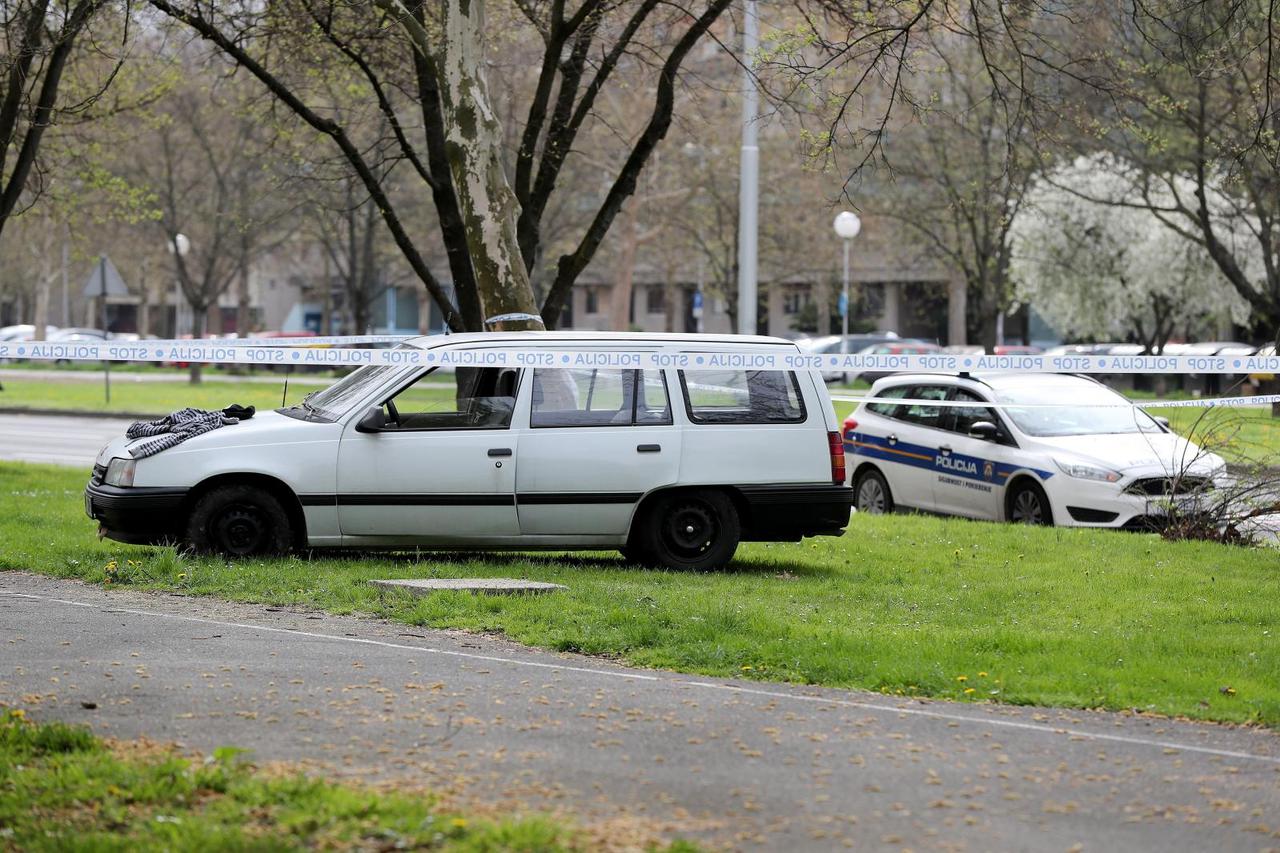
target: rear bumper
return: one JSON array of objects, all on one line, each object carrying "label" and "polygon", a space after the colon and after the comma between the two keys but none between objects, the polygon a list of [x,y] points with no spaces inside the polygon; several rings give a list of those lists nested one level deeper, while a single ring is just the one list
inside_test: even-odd
[{"label": "rear bumper", "polygon": [[181,527],[183,503],[188,493],[187,488],[143,487],[118,487],[90,482],[85,489],[85,508],[87,516],[98,521],[104,534],[110,539],[133,544],[149,544],[176,539]]},{"label": "rear bumper", "polygon": [[748,518],[744,519],[742,538],[747,541],[795,541],[807,536],[841,535],[848,524],[855,495],[850,487],[841,485],[798,484],[794,485],[748,485],[736,486],[748,505]]}]

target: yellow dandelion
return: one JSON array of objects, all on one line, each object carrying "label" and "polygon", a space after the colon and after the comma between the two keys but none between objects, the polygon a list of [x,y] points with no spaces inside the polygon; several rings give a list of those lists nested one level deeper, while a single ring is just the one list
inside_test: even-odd
[{"label": "yellow dandelion", "polygon": [[984,671],[979,671],[978,674],[979,677],[986,677],[988,676],[988,672]]},{"label": "yellow dandelion", "polygon": [[466,828],[467,824],[466,819],[462,818],[454,818],[451,822],[451,826],[458,829]]},{"label": "yellow dandelion", "polygon": [[972,694],[975,692],[975,689],[970,687],[971,688],[967,688],[963,691],[965,695]]},{"label": "yellow dandelion", "polygon": [[962,683],[967,681],[967,676],[965,675],[960,675],[956,677],[956,681]]}]

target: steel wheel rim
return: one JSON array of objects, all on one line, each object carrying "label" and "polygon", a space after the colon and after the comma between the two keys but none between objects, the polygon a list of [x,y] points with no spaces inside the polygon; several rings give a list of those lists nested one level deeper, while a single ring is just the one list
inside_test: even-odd
[{"label": "steel wheel rim", "polygon": [[1039,496],[1029,489],[1024,489],[1015,496],[1013,504],[1012,520],[1017,523],[1036,524],[1041,524],[1043,520],[1043,509]]},{"label": "steel wheel rim", "polygon": [[713,545],[719,534],[719,525],[715,513],[703,503],[691,503],[675,506],[668,514],[662,528],[662,537],[665,545],[675,555],[686,558],[696,558],[707,552]]},{"label": "steel wheel rim", "polygon": [[877,479],[870,477],[863,481],[859,488],[857,509],[861,512],[865,512],[869,514],[884,514],[886,503],[884,490]]},{"label": "steel wheel rim", "polygon": [[234,505],[227,508],[216,516],[211,525],[214,540],[229,553],[237,555],[252,554],[261,549],[269,534],[268,526],[262,514],[256,507],[241,505]]}]

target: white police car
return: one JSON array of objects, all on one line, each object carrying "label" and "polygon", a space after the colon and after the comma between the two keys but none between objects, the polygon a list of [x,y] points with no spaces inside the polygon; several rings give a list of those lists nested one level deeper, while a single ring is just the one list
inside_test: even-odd
[{"label": "white police car", "polygon": [[845,422],[843,434],[857,510],[879,514],[901,507],[974,518],[1049,525],[1148,528],[1168,515],[1169,501],[1194,501],[1226,476],[1223,459],[1172,433],[1167,424],[1130,405],[1127,399],[1090,378],[1062,374],[899,375],[876,381],[868,395],[879,402],[863,402]]}]

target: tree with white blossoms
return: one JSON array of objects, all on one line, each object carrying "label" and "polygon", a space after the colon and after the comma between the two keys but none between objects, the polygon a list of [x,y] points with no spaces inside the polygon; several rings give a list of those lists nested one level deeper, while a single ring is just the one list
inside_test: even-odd
[{"label": "tree with white blossoms", "polygon": [[[1169,228],[1136,192],[1136,174],[1106,154],[1080,158],[1057,169],[1034,184],[1012,227],[1013,254],[1010,268],[1020,301],[1030,304],[1065,337],[1134,340],[1149,353],[1160,353],[1175,332],[1213,334],[1223,321],[1244,325],[1249,319],[1249,305],[1226,280],[1204,247]],[[1239,224],[1223,223],[1224,234],[1239,231]]]}]

